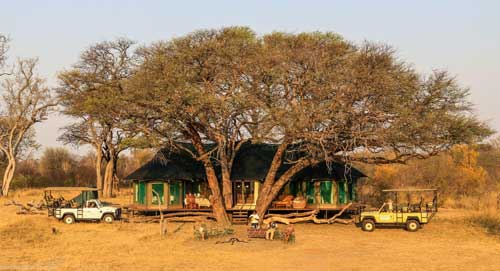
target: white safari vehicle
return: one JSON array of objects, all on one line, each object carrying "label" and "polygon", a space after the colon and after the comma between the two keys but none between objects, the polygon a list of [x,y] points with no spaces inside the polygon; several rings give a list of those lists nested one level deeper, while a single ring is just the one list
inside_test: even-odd
[{"label": "white safari vehicle", "polygon": [[[45,188],[45,198],[49,211],[49,216],[53,216],[67,224],[72,224],[76,221],[102,221],[106,223],[110,223],[121,218],[121,208],[104,204],[99,200],[97,198],[97,189],[94,188],[78,187],[53,188]],[[51,195],[53,191],[81,191],[80,195],[70,200],[67,200],[62,197],[55,198]]]},{"label": "white safari vehicle", "polygon": [[115,220],[119,220],[121,215],[121,210],[119,207],[107,206],[103,205],[98,199],[87,200],[83,207],[79,208],[66,208],[64,207],[56,208],[54,212],[54,217],[61,219],[64,223],[68,224],[72,224],[76,221],[84,220],[97,221],[102,221],[107,223],[111,223]]}]

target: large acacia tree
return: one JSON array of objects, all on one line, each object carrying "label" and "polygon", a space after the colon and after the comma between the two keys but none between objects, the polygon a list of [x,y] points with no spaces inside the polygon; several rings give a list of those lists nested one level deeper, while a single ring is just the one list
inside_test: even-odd
[{"label": "large acacia tree", "polygon": [[[262,69],[265,79],[260,85],[258,96],[264,101],[263,111],[270,117],[265,120],[276,131],[274,135],[279,145],[257,201],[257,211],[262,216],[275,197],[292,176],[306,167],[320,163],[340,162],[349,165],[353,162],[376,163],[403,163],[413,158],[427,158],[449,148],[455,144],[476,142],[492,132],[471,114],[471,107],[467,100],[468,90],[461,87],[445,72],[435,72],[428,76],[420,75],[409,65],[395,56],[395,51],[388,46],[366,42],[360,45],[355,45],[332,33],[304,33],[300,34],[274,33],[263,38],[264,51]],[[292,163],[291,167],[277,179],[276,173],[281,163]]]},{"label": "large acacia tree", "polygon": [[[220,222],[227,223],[228,219],[224,208],[232,208],[232,187],[230,179],[232,164],[239,148],[245,142],[244,127],[251,122],[248,114],[254,110],[255,98],[252,94],[253,82],[247,73],[250,67],[255,67],[254,62],[257,58],[259,47],[258,40],[253,32],[247,28],[234,27],[218,30],[198,31],[183,37],[164,42],[160,42],[140,50],[142,64],[128,87],[132,89],[128,99],[133,106],[127,106],[131,111],[131,116],[144,125],[143,133],[162,138],[160,142],[188,152],[195,158],[203,162],[213,199],[214,212]],[[185,148],[177,141],[187,141],[193,143],[194,151]],[[220,179],[216,174],[215,167],[221,167]],[[209,142],[217,144],[207,147]]]},{"label": "large acacia tree", "polygon": [[[102,194],[106,197],[112,196],[112,183],[117,180],[116,165],[121,152],[129,147],[126,140],[129,133],[123,130],[121,125],[127,125],[122,116],[123,109],[121,101],[124,81],[131,76],[136,58],[133,49],[134,42],[121,38],[116,40],[101,42],[91,46],[82,53],[79,60],[71,69],[61,72],[59,76],[58,98],[63,106],[63,113],[75,119],[75,123],[69,125],[63,128],[64,132],[60,139],[61,141],[78,145],[87,144],[92,145],[96,153],[95,169],[97,178],[96,183],[98,189],[102,190]],[[102,164],[105,164],[104,176],[102,176]]]},{"label": "large acacia tree", "polygon": [[[342,162],[348,165],[354,161],[369,163],[403,163],[409,159],[430,157],[455,144],[477,141],[490,134],[490,130],[470,113],[470,105],[467,101],[468,90],[460,87],[446,72],[436,72],[428,76],[420,75],[405,62],[396,58],[393,50],[385,45],[366,43],[356,45],[333,33],[274,33],[258,38],[250,29],[234,27],[217,30],[198,31],[183,37],[160,43],[144,48],[142,64],[127,88],[128,108],[138,124],[174,145],[176,140],[188,140],[196,147],[193,155],[204,163],[208,180],[214,199],[214,212],[220,222],[227,222],[222,201],[226,197],[226,207],[231,206],[229,201],[231,163],[240,143],[250,140],[277,144],[277,150],[257,200],[257,211],[262,215],[286,183],[300,170],[321,163]],[[283,162],[293,165],[279,177],[277,172]],[[221,167],[222,174],[220,181],[213,170],[217,166]],[[205,142],[217,143],[212,149],[206,149]],[[219,192],[222,186],[224,196]]]}]

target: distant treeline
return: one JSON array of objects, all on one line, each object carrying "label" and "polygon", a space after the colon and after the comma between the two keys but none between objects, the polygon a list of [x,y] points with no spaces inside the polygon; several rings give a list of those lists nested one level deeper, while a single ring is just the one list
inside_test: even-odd
[{"label": "distant treeline", "polygon": [[[93,187],[96,185],[95,154],[91,151],[82,156],[71,152],[65,148],[59,147],[54,148],[46,148],[38,159],[31,157],[20,161],[11,187],[15,189],[22,188],[33,188],[53,186],[86,186]],[[143,150],[134,150],[127,154],[123,154],[117,165],[118,171],[118,175],[120,179],[127,175],[131,172],[150,159],[155,152],[149,149]],[[3,173],[4,165],[5,161],[2,159],[0,167],[0,173]]]},{"label": "distant treeline", "polygon": [[438,188],[441,203],[451,207],[479,208],[486,205],[495,206],[499,198],[500,186],[500,138],[487,143],[473,146],[467,145],[457,145],[450,150],[439,155],[425,160],[413,160],[404,165],[400,164],[382,165],[360,165],[366,175],[371,176],[361,188],[366,202],[373,203],[386,200],[380,190],[397,187]]}]

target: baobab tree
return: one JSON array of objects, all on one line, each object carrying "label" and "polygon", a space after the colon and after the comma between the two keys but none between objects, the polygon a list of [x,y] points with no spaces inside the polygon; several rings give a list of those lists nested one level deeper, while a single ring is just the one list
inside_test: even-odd
[{"label": "baobab tree", "polygon": [[18,60],[13,70],[12,74],[7,75],[2,81],[1,88],[2,98],[0,116],[0,149],[7,160],[7,166],[4,173],[2,185],[2,195],[7,196],[16,168],[18,157],[23,147],[27,147],[31,145],[30,141],[33,137],[33,131],[32,129],[35,124],[47,119],[48,114],[57,105],[51,94],[50,90],[45,84],[44,80],[36,74],[37,59],[27,59],[25,60]]}]

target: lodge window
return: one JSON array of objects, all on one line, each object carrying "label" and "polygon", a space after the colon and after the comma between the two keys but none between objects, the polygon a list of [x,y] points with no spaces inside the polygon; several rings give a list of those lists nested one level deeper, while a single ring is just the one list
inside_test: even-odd
[{"label": "lodge window", "polygon": [[164,194],[164,183],[152,183],[151,186],[151,203],[156,205],[159,204],[163,205],[165,203]]},{"label": "lodge window", "polygon": [[205,198],[209,198],[211,194],[209,187],[207,182],[195,181],[189,181],[185,183],[185,194],[191,193],[197,197]]},{"label": "lodge window", "polygon": [[236,204],[241,204],[254,203],[254,195],[255,185],[254,181],[236,181],[234,182],[233,183],[233,195],[234,199],[233,199]]}]

